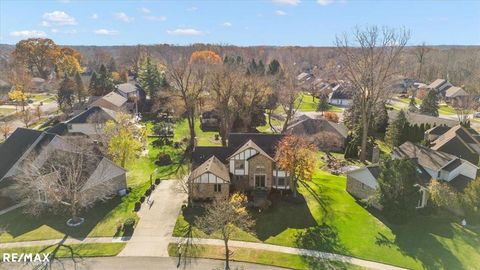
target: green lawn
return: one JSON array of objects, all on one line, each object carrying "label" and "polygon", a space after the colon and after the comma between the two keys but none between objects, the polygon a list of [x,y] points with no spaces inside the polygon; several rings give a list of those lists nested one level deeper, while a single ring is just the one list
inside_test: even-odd
[{"label": "green lawn", "polygon": [[[195,124],[195,128],[198,146],[221,146],[221,140],[215,140],[215,135],[220,133],[217,131],[203,131],[200,127],[200,120],[196,118]],[[186,119],[182,119],[175,123],[174,133],[174,141],[180,141],[185,138],[190,138],[188,123]]]},{"label": "green lawn", "polygon": [[[346,180],[345,176],[335,176],[318,170],[313,180],[299,190],[306,200],[307,204],[294,204],[281,201],[275,201],[270,209],[262,213],[254,213],[257,222],[253,233],[248,233],[238,230],[235,235],[234,239],[249,241],[261,241],[266,243],[327,251],[414,269],[474,269],[480,259],[480,254],[478,250],[480,243],[479,231],[462,228],[450,220],[442,218],[420,216],[406,225],[400,226],[387,225],[379,216],[375,211],[369,212],[345,191]],[[184,211],[184,216],[179,216],[174,232],[174,236],[184,236],[189,225],[200,210],[189,210]],[[205,233],[193,228],[193,235],[199,237],[206,237]],[[211,237],[218,237],[217,233]]]},{"label": "green lawn", "polygon": [[[62,238],[66,235],[76,238],[93,237],[109,237],[114,236],[117,232],[117,225],[122,223],[128,218],[133,218],[138,222],[138,218],[134,210],[134,205],[150,186],[150,175],[157,167],[159,172],[156,177],[164,179],[174,175],[180,161],[182,149],[175,149],[171,146],[153,147],[152,143],[154,139],[150,137],[148,146],[149,152],[147,156],[140,157],[133,162],[127,165],[127,185],[132,188],[132,192],[121,198],[116,198],[104,203],[100,203],[93,208],[88,210],[80,215],[85,218],[85,223],[76,228],[68,227],[65,223],[69,216],[59,216],[46,214],[36,217],[25,215],[20,208],[0,216],[0,228],[6,229],[4,233],[0,233],[0,242],[11,242]],[[157,166],[153,163],[160,152],[171,154],[174,164],[167,166]]]},{"label": "green lawn", "polygon": [[[318,106],[319,100],[317,97],[313,97],[311,94],[304,92],[303,91],[300,95],[299,99],[297,101],[296,106],[298,106],[298,111],[303,112],[311,112],[316,111]],[[343,109],[337,106],[331,105],[329,105],[329,110],[327,111],[336,112],[343,112]],[[300,102],[301,99],[301,103],[299,106],[298,102]]]},{"label": "green lawn", "polygon": [[[282,267],[293,269],[364,269],[347,263],[322,260],[317,258],[277,252],[266,251],[254,249],[231,247],[229,248],[232,252],[231,260],[245,262]],[[183,256],[199,258],[224,259],[224,248],[219,246],[205,245],[196,245],[186,253],[181,255]],[[168,248],[169,256],[178,257],[179,253],[177,248],[177,244],[169,244]]]},{"label": "green lawn", "polygon": [[100,257],[115,256],[122,251],[126,243],[96,243],[94,244],[77,244],[60,246],[56,245],[50,246],[39,246],[19,248],[10,248],[0,249],[0,256],[3,257],[3,253],[54,253],[56,258],[81,257]]},{"label": "green lawn", "polygon": [[9,108],[0,108],[0,117],[3,116],[7,115],[15,111],[15,109]]},{"label": "green lawn", "polygon": [[446,115],[455,115],[456,113],[455,109],[449,105],[445,104],[441,104],[440,106],[439,104],[439,111],[438,109],[439,114]]},{"label": "green lawn", "polygon": [[54,100],[54,97],[50,95],[42,94],[32,94],[28,97],[31,99],[36,102],[43,101],[48,103]]}]

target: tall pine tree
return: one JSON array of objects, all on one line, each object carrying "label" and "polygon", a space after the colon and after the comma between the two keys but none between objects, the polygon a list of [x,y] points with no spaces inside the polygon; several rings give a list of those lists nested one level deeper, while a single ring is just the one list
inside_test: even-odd
[{"label": "tall pine tree", "polygon": [[77,98],[79,102],[85,102],[86,96],[87,95],[85,87],[83,83],[83,81],[79,72],[77,71],[75,75],[76,92]]},{"label": "tall pine tree", "polygon": [[439,109],[437,97],[435,90],[433,90],[433,89],[429,91],[427,95],[424,99],[420,107],[420,112],[423,114],[429,115],[437,117],[439,116],[438,109]]},{"label": "tall pine tree", "polygon": [[65,113],[71,112],[70,111],[75,101],[75,95],[76,85],[74,81],[70,79],[66,74],[64,78],[61,83],[57,93],[57,102],[61,111]]},{"label": "tall pine tree", "polygon": [[157,97],[159,92],[161,87],[165,86],[166,83],[164,73],[160,72],[155,62],[154,62],[148,57],[145,62],[142,66],[139,72],[139,82],[143,90],[149,94],[151,98]]},{"label": "tall pine tree", "polygon": [[96,93],[98,92],[97,87],[97,81],[98,75],[94,70],[91,76],[88,91],[91,96],[100,96]]},{"label": "tall pine tree", "polygon": [[102,64],[99,70],[98,75],[96,82],[96,93],[98,96],[102,96],[107,94],[115,89],[115,86],[109,72],[104,64]]}]

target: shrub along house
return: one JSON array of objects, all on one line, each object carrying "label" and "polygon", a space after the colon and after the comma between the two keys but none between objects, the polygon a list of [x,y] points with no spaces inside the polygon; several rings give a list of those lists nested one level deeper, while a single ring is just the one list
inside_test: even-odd
[{"label": "shrub along house", "polygon": [[[418,187],[421,194],[417,208],[422,208],[426,206],[428,198],[427,186],[433,178],[434,179],[447,183],[456,190],[463,191],[470,181],[476,178],[478,167],[470,162],[466,160],[447,153],[442,152],[409,142],[405,143],[395,148],[392,154],[392,158],[408,158],[415,162],[419,178]],[[375,164],[351,171],[347,173],[347,191],[359,199],[368,199],[374,196],[378,185],[379,165]],[[373,206],[377,208],[382,208],[379,204],[374,202]]]},{"label": "shrub along house", "polygon": [[285,136],[270,134],[231,133],[228,138],[228,145],[225,147],[195,147],[193,154],[193,169],[189,177],[189,185],[192,197],[196,199],[212,199],[226,196],[232,191],[241,191],[251,195],[253,191],[263,191],[267,194],[273,190],[290,190],[288,173],[277,168],[275,157],[275,150],[277,143]]}]

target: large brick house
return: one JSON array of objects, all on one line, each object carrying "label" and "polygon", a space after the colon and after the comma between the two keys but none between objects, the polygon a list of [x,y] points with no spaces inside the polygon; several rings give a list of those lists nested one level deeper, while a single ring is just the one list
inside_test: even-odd
[{"label": "large brick house", "polygon": [[228,196],[231,191],[239,191],[249,193],[255,190],[260,190],[268,192],[275,189],[280,190],[290,190],[288,173],[279,169],[276,164],[275,157],[275,149],[277,144],[285,135],[242,133],[231,133],[228,138],[228,145],[225,147],[196,147],[193,153],[192,171],[189,177],[189,184],[191,195],[194,199],[211,199]]}]

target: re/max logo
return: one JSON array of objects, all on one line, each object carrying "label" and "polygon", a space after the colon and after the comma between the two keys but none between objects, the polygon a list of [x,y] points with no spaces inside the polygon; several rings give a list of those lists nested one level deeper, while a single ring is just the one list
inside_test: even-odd
[{"label": "re/max logo", "polygon": [[3,263],[11,262],[15,263],[16,262],[20,262],[24,263],[31,262],[49,262],[49,259],[50,253],[3,253],[2,260]]}]

